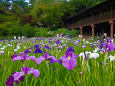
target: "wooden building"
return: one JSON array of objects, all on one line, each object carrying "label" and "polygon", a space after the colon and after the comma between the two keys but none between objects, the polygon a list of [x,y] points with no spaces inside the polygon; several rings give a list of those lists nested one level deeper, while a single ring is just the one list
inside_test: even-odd
[{"label": "wooden building", "polygon": [[[109,29],[107,29],[110,33],[110,37],[113,38],[115,33],[114,31],[115,31],[114,25],[115,19],[115,0],[109,0],[105,1],[91,8],[90,8],[84,12],[75,16],[71,17],[68,18],[64,20],[65,24],[68,29],[73,29],[71,30],[78,28],[80,29],[80,34],[82,35],[84,27],[91,27],[92,35],[93,36],[94,36],[96,29],[95,27],[96,25],[106,23],[104,24],[108,23],[109,25]],[[104,32],[104,29],[105,31],[103,24],[102,27],[101,26],[100,31]]]}]

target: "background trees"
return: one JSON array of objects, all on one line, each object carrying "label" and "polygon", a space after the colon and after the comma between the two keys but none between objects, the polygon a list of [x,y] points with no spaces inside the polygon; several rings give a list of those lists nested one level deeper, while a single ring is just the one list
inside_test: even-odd
[{"label": "background trees", "polygon": [[[95,6],[95,5],[100,3],[105,0],[28,0],[28,2],[27,2],[24,0],[0,0],[0,34],[2,34],[6,36],[6,34],[8,35],[12,31],[18,32],[25,31],[30,27],[38,26],[42,27],[41,26],[37,24],[41,24],[42,26],[43,27],[47,27],[52,29],[50,30],[54,30],[56,28],[64,27],[63,19],[66,18],[79,14],[84,11],[91,7]],[[23,30],[23,27],[27,29]],[[21,28],[16,28],[16,26],[19,27]],[[21,30],[16,30],[19,29]],[[26,26],[28,27],[25,27]]]}]

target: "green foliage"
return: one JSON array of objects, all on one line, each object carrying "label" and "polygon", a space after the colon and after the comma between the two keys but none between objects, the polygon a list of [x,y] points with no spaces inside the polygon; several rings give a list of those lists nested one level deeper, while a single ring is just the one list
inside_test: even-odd
[{"label": "green foliage", "polygon": [[64,34],[68,32],[68,29],[64,28],[60,28],[62,29],[57,29],[56,34],[60,34],[60,33]]},{"label": "green foliage", "polygon": [[26,0],[10,0],[15,4],[17,4],[23,8],[24,7],[28,6],[28,3],[24,1]]},{"label": "green foliage", "polygon": [[3,36],[8,36],[12,34],[11,31],[12,33],[12,29],[11,29],[13,25],[17,25],[17,23],[15,22],[3,22],[5,23],[1,23],[0,26],[0,30],[1,34],[0,35]]},{"label": "green foliage", "polygon": [[67,18],[71,16],[74,16],[81,13],[82,12],[86,11],[87,9],[92,7],[97,4],[102,2],[101,0],[97,0],[97,2],[96,2],[93,0],[68,0],[70,1],[62,0],[36,0],[34,3],[34,4],[33,8],[31,12],[34,17],[34,20],[35,18],[36,22],[40,22],[41,23],[45,26],[51,27],[54,26],[58,27],[61,26],[63,27],[64,26],[63,22],[63,18]]},{"label": "green foliage", "polygon": [[13,25],[15,24],[11,22],[7,22],[7,23],[0,24],[0,36],[15,36],[13,35],[17,36],[21,36],[32,37],[34,36],[34,27],[33,27],[28,24],[27,24],[23,26],[21,26],[17,24]]},{"label": "green foliage", "polygon": [[29,37],[33,37],[34,35],[34,27],[33,27],[28,24],[27,23],[24,27],[23,25],[22,33],[24,36]]},{"label": "green foliage", "polygon": [[63,35],[67,35],[73,37],[77,36],[79,34],[79,30],[73,30],[69,31]]},{"label": "green foliage", "polygon": [[[42,36],[47,37],[52,36],[56,36],[56,34],[62,33],[65,35],[69,35],[74,36],[80,32],[78,31],[69,31],[68,33],[68,30],[64,28],[60,29],[58,29],[56,28],[63,27],[64,27],[64,24],[63,19],[68,17],[73,16],[82,12],[86,10],[86,7],[90,8],[91,7],[97,4],[101,3],[101,0],[97,0],[97,2],[94,2],[94,0],[68,0],[70,1],[64,0],[30,0],[31,5],[27,5],[29,4],[24,1],[26,0],[0,0],[0,36],[14,36],[12,35],[20,36],[25,35],[23,36],[30,37],[35,36],[40,37]],[[35,24],[36,26],[37,22],[41,23],[43,28],[38,28],[34,26]],[[12,4],[12,6],[9,10],[9,8]],[[44,27],[48,27],[49,28],[44,28]],[[8,1],[12,1],[12,3],[10,2]]]},{"label": "green foliage", "polygon": [[43,25],[52,27],[53,26],[57,26],[60,27],[58,26],[63,25],[62,17],[63,17],[66,11],[66,7],[64,7],[65,5],[64,6],[62,2],[61,2],[57,4],[57,3],[52,5],[46,4],[41,4],[39,5],[37,1],[36,1],[34,5],[34,8],[32,10],[32,12],[31,12],[34,17],[34,20],[35,18],[37,23],[38,21],[42,23]]},{"label": "green foliage", "polygon": [[7,9],[4,5],[5,4],[0,3],[0,14],[8,14],[8,10]]},{"label": "green foliage", "polygon": [[34,36],[34,28],[32,27],[28,24],[27,24],[23,26],[17,25],[13,25],[15,26],[11,27],[11,31],[10,34],[13,35],[11,34],[18,36],[32,37]]},{"label": "green foliage", "polygon": [[23,12],[23,10],[20,5],[19,5],[15,3],[12,5],[11,12],[12,12],[17,15],[24,13]]},{"label": "green foliage", "polygon": [[[38,54],[33,53],[34,51],[34,45],[37,43],[41,43],[41,44],[40,46],[42,50],[45,45],[43,45],[42,43],[46,44],[50,47],[48,53],[51,53],[51,55],[57,57],[55,58],[60,59],[61,56],[64,56],[65,52],[66,52],[68,47],[70,46],[74,48],[75,52],[72,52],[76,55],[78,55],[83,52],[91,52],[97,48],[98,48],[98,45],[94,45],[95,47],[96,48],[92,48],[92,46],[90,43],[95,44],[93,43],[98,41],[99,40],[91,39],[85,39],[85,41],[81,40],[78,45],[73,44],[76,40],[80,40],[78,39],[69,39],[71,40],[61,38],[60,40],[62,43],[63,48],[58,51],[57,46],[54,46],[56,39],[54,38],[53,37],[52,44],[48,44],[49,43],[49,39],[45,39],[43,43],[43,40],[42,39],[40,40],[36,40],[36,43],[31,42],[35,40],[34,39],[24,40],[24,42],[18,41],[19,40],[11,41],[5,41],[5,43],[2,41],[0,41],[1,46],[0,47],[1,48],[5,46],[7,47],[4,50],[5,53],[2,55],[0,55],[0,65],[1,63],[0,72],[0,86],[6,86],[6,84],[7,78],[15,72],[20,72],[24,64],[26,68],[27,67],[34,67],[32,68],[37,69],[40,71],[40,75],[37,79],[33,74],[27,75],[26,74],[27,78],[24,77],[24,81],[23,82],[19,82],[19,84],[14,84],[17,86],[114,86],[115,84],[115,61],[110,62],[110,58],[107,59],[106,63],[108,64],[104,65],[103,64],[105,56],[105,54],[104,53],[100,53],[100,51],[96,52],[99,53],[99,57],[95,59],[91,58],[89,58],[89,53],[87,56],[88,60],[87,63],[83,56],[79,56],[77,59],[77,63],[76,67],[72,70],[71,71],[66,69],[63,65],[63,64],[56,63],[52,64],[49,61],[49,66],[47,66],[47,62],[46,60],[42,61],[42,63],[38,65],[36,65],[36,61],[34,62],[31,60],[25,60],[23,65],[21,61],[12,61],[12,60],[11,56],[15,53],[19,54],[19,52],[24,52],[26,49],[31,48],[31,52],[33,52],[27,55],[31,56],[35,56],[37,58],[44,55],[42,54],[36,53]],[[108,57],[111,56],[109,55],[115,56],[115,51],[112,52],[114,53],[108,53]],[[87,48],[83,49],[81,48],[82,44],[83,46],[85,43],[86,47]],[[16,51],[13,50],[17,48],[18,45],[21,48]],[[87,43],[85,42],[89,40],[89,44],[86,44]],[[69,46],[67,45],[68,41],[70,45]],[[8,46],[9,44],[9,43],[13,46]],[[59,44],[58,46],[60,46]],[[53,45],[53,49],[52,47]],[[67,46],[64,46],[65,45]]]},{"label": "green foliage", "polygon": [[35,36],[38,37],[47,37],[48,36],[49,28],[37,28],[36,26],[35,31]]}]

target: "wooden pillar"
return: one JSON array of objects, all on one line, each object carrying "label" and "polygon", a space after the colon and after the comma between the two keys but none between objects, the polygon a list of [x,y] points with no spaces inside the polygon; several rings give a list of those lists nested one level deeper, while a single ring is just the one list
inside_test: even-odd
[{"label": "wooden pillar", "polygon": [[110,38],[113,39],[114,27],[114,21],[112,20],[109,21],[110,25]]},{"label": "wooden pillar", "polygon": [[94,28],[95,28],[94,24],[91,24],[92,32],[92,37],[94,37]]},{"label": "wooden pillar", "polygon": [[83,29],[81,25],[80,27],[80,34],[82,37],[82,29]]}]

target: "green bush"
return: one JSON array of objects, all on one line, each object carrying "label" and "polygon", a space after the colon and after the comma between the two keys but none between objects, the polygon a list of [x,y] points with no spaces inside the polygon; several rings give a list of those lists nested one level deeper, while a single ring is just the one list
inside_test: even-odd
[{"label": "green bush", "polygon": [[69,31],[66,33],[64,35],[73,37],[78,35],[79,34],[79,30],[73,30]]},{"label": "green bush", "polygon": [[27,37],[33,37],[35,32],[34,31],[34,27],[33,27],[28,24],[27,24],[23,26],[22,29],[22,34]]},{"label": "green bush", "polygon": [[48,32],[50,31],[49,28],[37,28],[36,26],[35,31],[35,36],[38,37],[48,37]]},{"label": "green bush", "polygon": [[62,33],[63,34],[67,33],[68,31],[69,30],[65,28],[61,28],[56,30],[56,34],[54,35]]},{"label": "green bush", "polygon": [[48,37],[57,36],[55,35],[62,33],[63,35],[64,36],[68,36],[66,35],[72,36],[72,37],[77,35],[79,32],[79,30],[73,30],[69,31],[68,29],[64,28],[62,28],[54,30],[51,31],[51,28],[38,28],[37,26],[33,27],[28,24],[27,24],[23,26],[22,26],[15,22],[7,22],[0,24],[0,36],[2,37],[7,36],[5,37],[9,36],[10,36],[10,37],[15,35],[16,36],[20,36],[31,37],[35,36],[36,37]]},{"label": "green bush", "polygon": [[8,33],[12,34],[9,36],[13,35],[18,36],[22,36],[23,35],[22,31],[23,27],[19,25],[16,25],[12,26],[10,30],[12,30]]},{"label": "green bush", "polygon": [[11,30],[11,26],[12,28],[13,24],[12,22],[6,22],[1,24],[0,25],[0,36],[9,36],[11,34],[9,33]]},{"label": "green bush", "polygon": [[34,36],[34,27],[33,27],[28,24],[27,24],[23,26],[17,25],[12,26],[10,34],[11,33],[13,35],[19,36],[32,37]]}]

